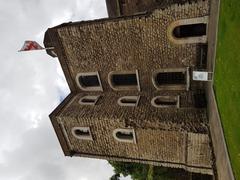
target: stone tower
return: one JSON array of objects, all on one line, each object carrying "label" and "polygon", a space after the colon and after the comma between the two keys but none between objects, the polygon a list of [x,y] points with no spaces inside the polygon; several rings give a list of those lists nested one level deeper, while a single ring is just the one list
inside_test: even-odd
[{"label": "stone tower", "polygon": [[208,123],[204,91],[204,84],[192,80],[192,71],[196,69],[204,69],[206,65],[207,42],[209,7],[209,1],[199,1],[188,4],[169,4],[145,13],[115,18],[109,18],[91,21],[65,23],[47,30],[45,34],[44,43],[45,47],[54,47],[54,50],[47,50],[48,54],[59,59],[71,91],[65,100],[51,113],[50,118],[65,155],[70,156],[78,156],[132,162],[138,162],[177,168],[182,168],[192,172],[212,174],[212,157],[208,129]]}]

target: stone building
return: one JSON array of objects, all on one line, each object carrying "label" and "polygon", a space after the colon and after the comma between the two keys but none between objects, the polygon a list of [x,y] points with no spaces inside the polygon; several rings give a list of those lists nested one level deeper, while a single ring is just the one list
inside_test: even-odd
[{"label": "stone building", "polygon": [[209,1],[198,1],[189,3],[172,4],[143,13],[115,18],[109,18],[90,21],[74,22],[65,23],[47,30],[45,34],[44,43],[45,47],[54,47],[54,50],[48,49],[48,54],[59,59],[71,92],[66,99],[49,115],[65,155],[97,158],[111,160],[146,163],[150,164],[184,169],[188,171],[207,174],[213,174],[212,165],[212,155],[209,136],[205,97],[203,89],[204,84],[192,80],[192,71],[196,69],[204,69],[206,65],[206,58],[209,6]]},{"label": "stone building", "polygon": [[197,2],[199,0],[106,0],[106,3],[109,17],[116,17],[126,15],[132,15],[137,14],[143,12],[150,11],[157,8],[163,8],[161,9],[168,7],[169,5],[176,4],[181,4]]}]

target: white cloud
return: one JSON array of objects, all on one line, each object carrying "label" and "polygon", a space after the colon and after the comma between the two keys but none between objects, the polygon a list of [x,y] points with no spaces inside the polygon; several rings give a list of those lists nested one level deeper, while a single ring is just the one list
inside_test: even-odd
[{"label": "white cloud", "polygon": [[58,61],[48,56],[44,51],[28,52],[18,53],[17,50],[21,47],[24,40],[32,39],[42,43],[44,33],[48,27],[53,26],[68,21],[75,21],[105,17],[106,13],[105,0],[78,0],[73,1],[63,0],[16,0],[6,1],[0,0],[0,23],[2,24],[0,36],[1,40],[0,47],[0,57],[1,55],[0,68],[1,73],[0,80],[0,92],[1,96],[0,101],[0,137],[1,141],[0,146],[0,179],[9,180],[39,180],[56,179],[61,180],[78,179],[95,180],[108,179],[113,173],[111,166],[105,161],[82,158],[74,158],[64,157],[60,146],[49,119],[48,115],[59,103],[60,99],[67,95],[70,92]]}]

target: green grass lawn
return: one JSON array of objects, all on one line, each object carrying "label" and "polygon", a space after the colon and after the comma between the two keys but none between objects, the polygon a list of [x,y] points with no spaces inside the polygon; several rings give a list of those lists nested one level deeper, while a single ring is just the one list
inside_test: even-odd
[{"label": "green grass lawn", "polygon": [[219,25],[218,39],[217,50],[216,67],[215,72],[215,81],[214,86],[216,94],[225,136],[230,156],[231,161],[236,179],[240,180],[240,0],[221,0],[220,16]]}]

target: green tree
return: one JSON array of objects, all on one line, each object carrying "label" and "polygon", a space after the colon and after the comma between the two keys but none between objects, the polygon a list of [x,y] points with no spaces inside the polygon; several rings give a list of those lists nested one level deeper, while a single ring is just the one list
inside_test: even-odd
[{"label": "green tree", "polygon": [[[112,166],[114,169],[115,174],[121,174],[125,177],[129,175],[130,175],[133,180],[181,180],[185,180],[189,178],[189,173],[181,169],[176,169],[149,165],[136,163],[124,162],[109,161],[109,162]],[[118,180],[120,176],[119,175],[118,179],[114,178],[109,180],[114,180]]]},{"label": "green tree", "polygon": [[115,174],[109,179],[112,180],[119,180],[120,176],[120,174]]},{"label": "green tree", "polygon": [[131,176],[133,180],[146,180],[148,173],[149,165],[135,163],[123,162],[109,161],[109,163],[113,166],[115,174],[121,174],[125,177],[129,175]]}]

